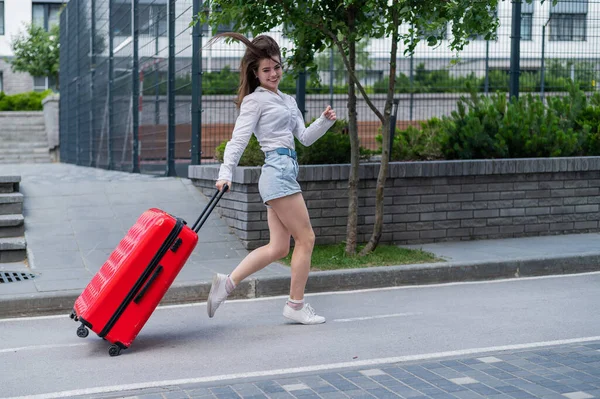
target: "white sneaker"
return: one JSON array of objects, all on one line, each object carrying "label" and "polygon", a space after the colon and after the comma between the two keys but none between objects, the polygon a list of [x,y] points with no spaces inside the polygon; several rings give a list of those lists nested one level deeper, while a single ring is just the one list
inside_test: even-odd
[{"label": "white sneaker", "polygon": [[217,309],[226,299],[228,295],[226,288],[226,283],[228,276],[223,274],[217,273],[213,279],[211,288],[208,296],[207,303],[207,308],[208,316],[212,318]]},{"label": "white sneaker", "polygon": [[325,323],[326,319],[324,317],[317,315],[313,309],[310,304],[305,303],[302,309],[298,310],[293,309],[286,303],[283,312],[283,316],[291,320],[301,324],[307,325],[320,324]]}]

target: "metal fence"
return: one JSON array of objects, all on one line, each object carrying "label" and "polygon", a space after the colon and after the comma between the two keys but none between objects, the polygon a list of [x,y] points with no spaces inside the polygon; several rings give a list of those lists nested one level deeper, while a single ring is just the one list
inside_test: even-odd
[{"label": "metal fence", "polygon": [[[192,18],[201,8],[201,0],[79,0],[70,2],[61,14],[60,127],[62,161],[101,168],[187,176],[187,165],[215,162],[215,147],[230,138],[237,112],[233,102],[238,82],[238,66],[245,47],[220,41],[212,47],[199,51],[212,36],[207,26],[188,27]],[[600,90],[600,0],[559,0],[557,4],[535,2],[521,4],[519,55],[511,51],[513,10],[511,2],[500,2],[497,13],[501,24],[494,41],[477,37],[458,55],[448,50],[450,27],[438,33],[445,39],[434,49],[421,42],[412,56],[405,56],[400,44],[396,97],[399,101],[397,127],[402,128],[435,117],[442,117],[457,109],[457,100],[472,91],[484,94],[510,91],[511,73],[518,67],[518,91],[544,97],[564,94],[572,82],[588,93]],[[306,85],[288,72],[280,85],[280,90],[297,96],[307,122],[318,116],[329,103],[335,108],[339,118],[347,118],[346,100],[347,78],[340,57],[332,50],[317,55],[318,72],[306,75]],[[357,73],[374,103],[383,109],[389,66],[389,39],[360,41],[357,62]],[[358,103],[359,134],[362,146],[376,150],[380,122],[360,97]],[[290,48],[291,44],[281,32],[268,32],[284,47]]]}]

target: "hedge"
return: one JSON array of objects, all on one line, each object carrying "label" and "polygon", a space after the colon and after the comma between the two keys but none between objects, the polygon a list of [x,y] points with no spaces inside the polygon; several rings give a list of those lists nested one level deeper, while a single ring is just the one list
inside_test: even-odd
[{"label": "hedge", "polygon": [[0,111],[39,111],[43,110],[42,101],[46,96],[52,93],[51,89],[41,92],[28,92],[12,95],[6,95],[4,92],[0,92]]},{"label": "hedge", "polygon": [[[567,95],[548,97],[545,104],[538,96],[529,94],[522,96],[517,101],[508,101],[505,94],[498,93],[490,97],[473,93],[468,97],[462,97],[458,103],[458,109],[449,116],[434,118],[422,123],[420,128],[410,126],[404,130],[396,130],[392,151],[392,160],[474,159],[548,157],[583,156],[600,156],[600,93],[596,93],[589,97],[572,84]],[[381,134],[376,139],[381,144]]]}]

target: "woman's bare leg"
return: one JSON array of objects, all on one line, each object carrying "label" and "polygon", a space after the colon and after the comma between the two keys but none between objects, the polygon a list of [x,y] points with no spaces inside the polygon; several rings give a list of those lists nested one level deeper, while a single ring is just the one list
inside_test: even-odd
[{"label": "woman's bare leg", "polygon": [[252,274],[262,269],[271,263],[276,261],[288,255],[290,248],[290,234],[284,226],[273,209],[267,208],[267,216],[270,235],[270,242],[266,245],[258,248],[249,253],[235,269],[230,275],[231,281],[236,285]]},{"label": "woman's bare leg", "polygon": [[278,219],[289,233],[294,238],[295,244],[292,257],[291,268],[291,275],[290,298],[294,300],[303,300],[305,288],[307,281],[310,269],[312,253],[314,247],[315,237],[311,224],[307,208],[301,193],[297,193],[292,195],[269,201],[269,204],[278,216]]},{"label": "woman's bare leg", "polygon": [[271,263],[286,256],[289,252],[290,244],[290,234],[279,219],[277,215],[271,208],[267,212],[270,235],[270,240],[269,244],[256,249],[246,256],[238,266],[233,271],[229,276],[218,273],[214,276],[210,291],[207,300],[207,310],[209,317],[213,317],[217,309],[226,299],[231,291],[243,280],[250,275],[262,269]]}]

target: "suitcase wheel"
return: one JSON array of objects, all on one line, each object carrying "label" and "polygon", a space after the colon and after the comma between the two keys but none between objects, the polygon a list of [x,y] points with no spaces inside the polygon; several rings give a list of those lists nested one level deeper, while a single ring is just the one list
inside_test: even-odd
[{"label": "suitcase wheel", "polygon": [[120,355],[121,349],[122,348],[115,344],[114,344],[109,347],[109,354],[111,357],[118,356]]},{"label": "suitcase wheel", "polygon": [[77,328],[77,336],[81,338],[84,338],[88,336],[89,335],[89,331],[83,324]]}]

